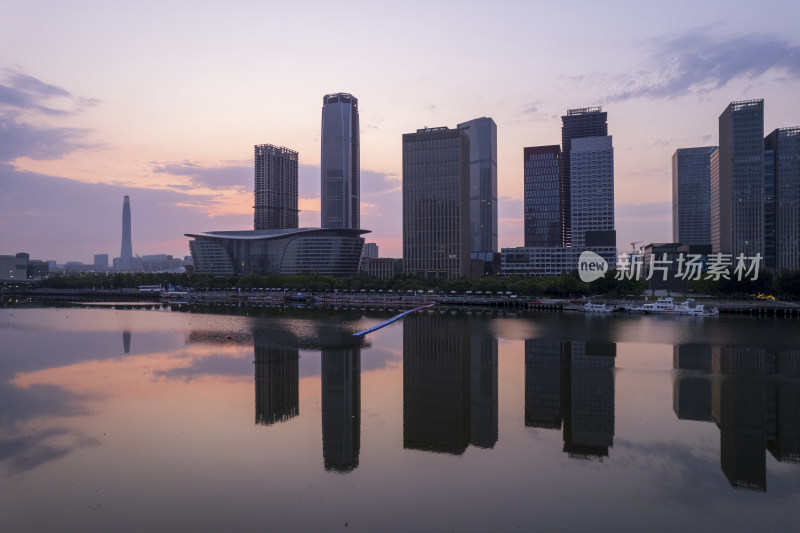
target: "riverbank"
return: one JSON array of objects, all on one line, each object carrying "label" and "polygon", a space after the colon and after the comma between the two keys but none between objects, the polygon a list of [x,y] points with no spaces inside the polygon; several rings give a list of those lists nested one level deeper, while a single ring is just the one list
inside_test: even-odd
[{"label": "riverbank", "polygon": [[[350,307],[411,308],[427,305],[456,308],[473,308],[477,307],[544,310],[549,311],[575,310],[586,300],[562,298],[539,298],[508,294],[436,294],[431,291],[408,293],[328,292],[273,290],[226,290],[188,291],[180,294],[147,292],[134,289],[111,290],[107,289],[40,289],[4,289],[2,296],[4,305],[18,305],[28,303],[63,303],[76,302],[117,307],[133,305],[146,307],[164,304],[170,305],[253,306],[291,306]],[[791,302],[747,301],[730,301],[703,299],[697,301],[707,308],[718,308],[720,313],[765,316],[800,316],[800,304]],[[644,299],[615,299],[593,298],[591,302],[602,303],[615,309],[642,304]]]}]

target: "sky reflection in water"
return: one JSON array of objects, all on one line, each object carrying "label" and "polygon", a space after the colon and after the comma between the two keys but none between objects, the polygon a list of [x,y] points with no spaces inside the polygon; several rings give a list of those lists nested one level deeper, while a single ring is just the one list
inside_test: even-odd
[{"label": "sky reflection in water", "polygon": [[730,318],[588,316],[550,313],[471,313],[432,311],[412,315],[362,339],[351,334],[382,321],[388,313],[352,311],[251,310],[248,315],[74,308],[36,309],[0,309],[0,482],[9,512],[0,515],[0,530],[87,530],[312,528],[463,530],[524,528],[614,530],[639,530],[785,528],[800,518],[800,336],[796,321]]}]

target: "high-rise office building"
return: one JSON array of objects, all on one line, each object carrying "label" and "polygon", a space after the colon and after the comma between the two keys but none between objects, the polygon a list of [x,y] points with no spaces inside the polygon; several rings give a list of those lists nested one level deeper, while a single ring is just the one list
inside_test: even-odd
[{"label": "high-rise office building", "polygon": [[776,269],[800,270],[800,127],[776,129],[765,138],[765,159],[772,160],[765,162],[765,167],[773,170],[773,183],[774,202],[771,206],[765,205],[765,229],[767,232],[770,222],[775,236],[770,241],[770,234],[767,235],[767,245],[773,244]]},{"label": "high-rise office building", "polygon": [[427,278],[457,278],[469,274],[470,233],[469,228],[469,195],[470,139],[463,130],[440,127],[421,129],[403,136],[403,266],[406,273]]},{"label": "high-rise office building", "polygon": [[132,268],[131,262],[133,257],[131,235],[131,215],[130,200],[128,195],[124,196],[122,219],[122,237],[120,257],[118,265],[118,270],[128,270]]},{"label": "high-rise office building", "polygon": [[718,150],[716,146],[708,147],[684,148],[676,150],[672,157],[672,204],[673,242],[692,245],[711,244],[711,155]]},{"label": "high-rise office building", "polygon": [[526,247],[556,247],[562,245],[562,233],[561,170],[561,148],[557,145],[524,148],[524,242]]},{"label": "high-rise office building", "polygon": [[[569,159],[570,169],[571,231],[572,247],[578,249],[601,247],[615,248],[616,242],[614,207],[614,162],[612,140],[611,136],[575,138],[571,140],[571,151]],[[616,253],[614,249],[613,254],[615,259]]]},{"label": "high-rise office building", "polygon": [[298,152],[283,147],[279,147],[268,144],[254,145],[254,230],[286,229],[299,228],[298,208]]},{"label": "high-rise office building", "polygon": [[579,138],[604,136],[608,136],[607,113],[602,111],[602,107],[592,107],[590,108],[570,109],[562,118],[562,167],[561,187],[562,245],[567,246],[572,246],[572,214],[571,197],[572,175],[571,161],[572,141]]},{"label": "high-rise office building", "polygon": [[718,229],[718,234],[712,233],[712,252],[731,254],[735,257],[742,253],[747,257],[764,256],[764,204],[763,200],[764,178],[764,100],[750,100],[731,103],[719,117],[719,174],[716,180],[712,180],[712,219],[719,219],[711,223]]},{"label": "high-rise office building", "polygon": [[497,127],[492,118],[480,117],[457,125],[457,128],[463,131],[470,137],[470,187],[469,192],[470,214],[470,252],[475,253],[497,252],[498,248],[497,153]]},{"label": "high-rise office building", "polygon": [[344,93],[324,95],[322,113],[321,172],[321,228],[341,228],[360,229],[360,145],[358,100],[350,94]]}]

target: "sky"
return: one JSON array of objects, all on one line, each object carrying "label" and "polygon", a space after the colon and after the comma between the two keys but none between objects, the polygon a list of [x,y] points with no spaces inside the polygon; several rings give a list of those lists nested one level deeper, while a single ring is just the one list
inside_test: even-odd
[{"label": "sky", "polygon": [[378,242],[381,257],[402,257],[402,135],[423,127],[449,126],[482,116],[492,117],[498,128],[499,247],[523,246],[523,147],[560,144],[561,117],[571,108],[603,106],[614,145],[617,246],[623,252],[631,242],[671,242],[671,157],[677,148],[717,145],[719,116],[731,100],[765,99],[765,134],[779,127],[800,126],[800,1],[775,0],[762,10],[745,1],[603,2],[367,2],[225,2],[142,0],[137,2],[0,0],[0,254],[30,253],[32,259],[91,262],[94,254],[120,255],[123,196],[131,196],[133,253],[189,255],[187,233],[253,228],[253,145],[267,142],[300,152],[300,227],[319,226],[321,107],[324,94],[348,91],[359,99],[361,147],[361,220],[368,242]]}]

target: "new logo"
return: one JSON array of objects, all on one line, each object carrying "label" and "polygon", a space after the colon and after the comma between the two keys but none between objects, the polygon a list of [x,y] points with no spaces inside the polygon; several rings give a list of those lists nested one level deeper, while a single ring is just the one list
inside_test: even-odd
[{"label": "new logo", "polygon": [[608,263],[602,256],[590,251],[585,251],[580,254],[578,265],[578,270],[580,279],[585,282],[591,282],[603,277],[608,270]]}]

